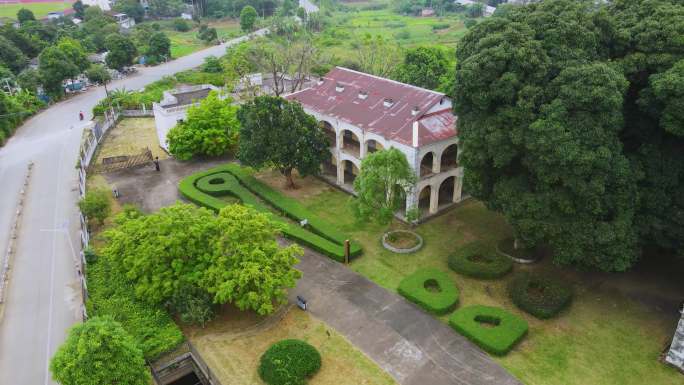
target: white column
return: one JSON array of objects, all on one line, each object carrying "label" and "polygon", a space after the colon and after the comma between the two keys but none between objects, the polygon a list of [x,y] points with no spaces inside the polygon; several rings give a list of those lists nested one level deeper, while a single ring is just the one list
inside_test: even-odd
[{"label": "white column", "polygon": [[365,157],[367,150],[367,144],[364,137],[363,136],[359,138],[359,144],[360,148],[359,152],[360,156],[359,159],[363,159]]},{"label": "white column", "polygon": [[339,185],[343,185],[344,183],[344,161],[343,161],[338,158],[337,159],[337,184]]},{"label": "white column", "polygon": [[440,172],[440,168],[441,156],[438,157],[436,153],[434,151],[433,154],[433,158],[432,171],[435,175],[436,174]]},{"label": "white column", "polygon": [[455,179],[454,183],[453,202],[456,203],[461,201],[462,189],[463,180],[463,176],[456,176]]},{"label": "white column", "polygon": [[431,186],[430,202],[429,213],[432,214],[436,213],[438,209],[439,193],[439,186],[435,187],[436,186],[432,185]]}]

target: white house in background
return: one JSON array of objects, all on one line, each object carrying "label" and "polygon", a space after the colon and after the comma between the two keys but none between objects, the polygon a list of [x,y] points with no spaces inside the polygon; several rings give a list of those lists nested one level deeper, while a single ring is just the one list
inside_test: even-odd
[{"label": "white house in background", "polygon": [[167,133],[180,121],[186,119],[188,108],[199,103],[203,99],[213,90],[217,91],[219,89],[213,85],[205,84],[204,85],[188,86],[166,91],[164,91],[162,100],[158,103],[153,103],[153,110],[156,128],[160,146],[168,153]]},{"label": "white house in background", "polygon": [[492,15],[493,15],[496,10],[496,8],[480,2],[479,1],[469,0],[455,0],[454,4],[459,4],[465,6],[475,5],[479,4],[483,5],[483,16],[488,17]]},{"label": "white house in background", "polygon": [[129,29],[135,26],[135,20],[124,13],[108,12],[107,13],[107,14],[114,18],[121,29]]},{"label": "white house in background", "polygon": [[452,101],[441,93],[344,68],[337,67],[315,82],[311,87],[285,96],[289,100],[300,102],[305,111],[317,119],[332,142],[330,162],[323,165],[323,175],[347,191],[353,192],[353,181],[360,169],[362,159],[368,154],[381,149],[396,148],[403,153],[416,174],[418,182],[410,191],[403,191],[406,197],[402,215],[415,206],[420,208],[422,217],[432,215],[462,199],[463,168],[458,164],[458,147],[457,118],[452,112]]},{"label": "white house in background", "polygon": [[107,11],[111,10],[112,1],[108,0],[82,0],[82,4],[90,6],[95,6],[99,7],[102,11]]}]

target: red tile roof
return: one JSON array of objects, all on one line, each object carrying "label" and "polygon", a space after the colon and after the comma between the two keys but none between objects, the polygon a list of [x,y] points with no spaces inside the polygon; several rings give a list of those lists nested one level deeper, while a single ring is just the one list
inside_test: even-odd
[{"label": "red tile roof", "polygon": [[[443,109],[438,108],[447,97],[441,93],[340,67],[336,67],[311,87],[285,96],[288,100],[296,100],[306,108],[351,124],[360,128],[367,132],[371,132],[406,145],[412,146],[412,128],[415,121],[419,123],[419,142],[420,146],[450,138],[457,135],[456,118],[446,102]],[[414,115],[414,108],[418,109]]]}]

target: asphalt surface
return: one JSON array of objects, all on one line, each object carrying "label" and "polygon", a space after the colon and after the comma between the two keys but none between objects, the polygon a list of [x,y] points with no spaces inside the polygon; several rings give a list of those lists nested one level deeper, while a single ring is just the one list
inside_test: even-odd
[{"label": "asphalt surface", "polygon": [[[24,212],[20,225],[17,250],[13,258],[4,307],[4,316],[0,323],[0,385],[30,385],[53,384],[48,368],[49,360],[56,349],[63,341],[69,328],[81,320],[82,301],[77,270],[79,245],[78,232],[79,225],[77,208],[78,190],[76,163],[84,124],[77,119],[80,110],[90,119],[92,107],[106,95],[102,87],[97,87],[52,106],[28,120],[23,125],[0,151],[0,261],[4,258],[8,234],[14,215],[21,188],[29,162],[34,162],[32,177],[25,199]],[[201,65],[206,56],[222,56],[227,46],[238,43],[247,37],[241,37],[156,67],[141,69],[136,75],[110,83],[109,88],[138,89],[165,76]]]}]

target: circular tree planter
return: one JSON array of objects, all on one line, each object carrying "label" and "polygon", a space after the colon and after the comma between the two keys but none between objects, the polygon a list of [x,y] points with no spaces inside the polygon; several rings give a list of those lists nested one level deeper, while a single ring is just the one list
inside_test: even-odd
[{"label": "circular tree planter", "polygon": [[423,244],[423,240],[421,236],[411,231],[405,230],[394,230],[383,234],[382,243],[384,248],[393,252],[396,253],[406,254],[415,252],[422,248]]},{"label": "circular tree planter", "polygon": [[514,238],[507,238],[500,241],[497,245],[497,251],[501,254],[509,258],[517,263],[524,264],[530,264],[539,261],[541,258],[535,250],[525,249],[524,248],[516,249],[514,246]]}]

